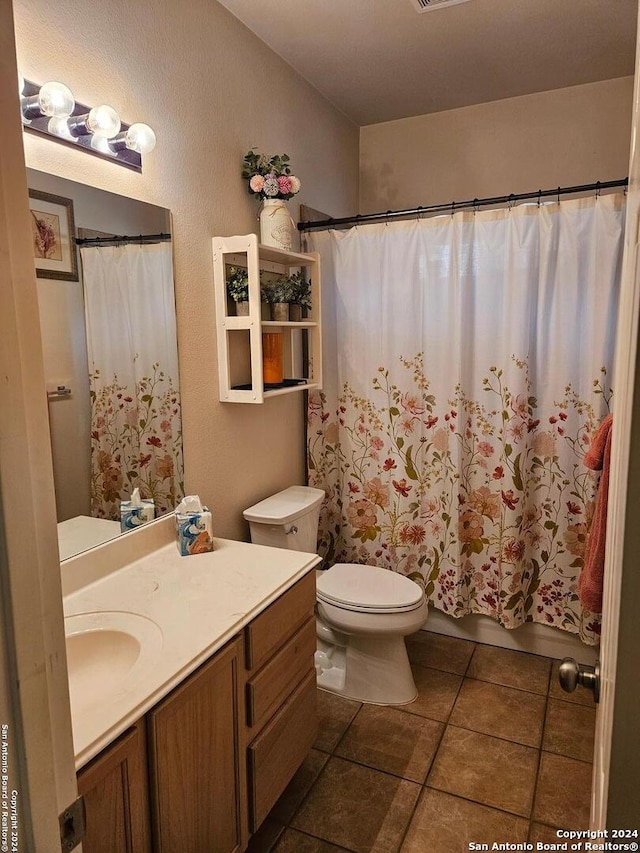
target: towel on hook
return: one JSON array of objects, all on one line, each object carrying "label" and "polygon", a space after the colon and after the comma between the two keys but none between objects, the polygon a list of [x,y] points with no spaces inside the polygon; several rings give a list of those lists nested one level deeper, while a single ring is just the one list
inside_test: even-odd
[{"label": "towel on hook", "polygon": [[586,544],[583,569],[579,579],[578,590],[580,601],[583,607],[595,613],[602,613],[602,604],[606,535],[610,463],[613,415],[607,415],[600,425],[585,456],[584,465],[592,470],[602,470],[596,498],[594,513]]}]

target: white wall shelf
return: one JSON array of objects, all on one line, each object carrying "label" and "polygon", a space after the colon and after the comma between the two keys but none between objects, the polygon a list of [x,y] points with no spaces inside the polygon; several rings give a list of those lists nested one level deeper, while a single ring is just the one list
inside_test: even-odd
[{"label": "white wall shelf", "polygon": [[[214,286],[215,293],[219,382],[219,398],[222,402],[261,403],[270,397],[322,387],[320,260],[318,254],[290,252],[259,244],[255,234],[213,238]],[[264,321],[261,316],[260,271],[282,275],[302,268],[311,283],[312,308],[307,318],[300,322]],[[262,333],[281,330],[283,337],[284,384],[276,386],[265,385],[263,378]],[[226,296],[227,266],[246,267],[249,277],[249,316],[235,316],[235,303]]]}]

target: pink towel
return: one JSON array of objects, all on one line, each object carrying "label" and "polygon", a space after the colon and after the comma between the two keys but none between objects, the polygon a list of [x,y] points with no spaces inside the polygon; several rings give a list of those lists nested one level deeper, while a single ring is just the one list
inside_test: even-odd
[{"label": "pink towel", "polygon": [[584,461],[585,466],[593,470],[602,470],[596,498],[594,513],[586,544],[583,568],[578,583],[579,598],[583,607],[595,613],[602,613],[602,604],[608,498],[613,415],[607,415],[600,425],[592,441]]}]

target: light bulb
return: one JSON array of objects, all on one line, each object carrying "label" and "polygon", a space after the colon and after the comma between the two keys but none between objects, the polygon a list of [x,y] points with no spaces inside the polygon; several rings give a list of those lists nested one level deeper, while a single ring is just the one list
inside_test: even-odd
[{"label": "light bulb", "polygon": [[48,132],[65,139],[74,139],[69,129],[68,122],[66,117],[53,117],[49,119],[47,127]]},{"label": "light bulb", "polygon": [[127,148],[142,154],[146,154],[152,151],[156,145],[156,136],[152,128],[143,123],[133,123],[125,133],[125,143]]},{"label": "light bulb", "polygon": [[113,157],[116,156],[110,147],[108,139],[103,136],[99,136],[94,133],[91,135],[90,144],[91,148],[99,153]]},{"label": "light bulb", "polygon": [[90,110],[86,120],[86,127],[94,136],[109,139],[115,137],[120,130],[121,122],[117,112],[111,107],[107,105],[102,105]]},{"label": "light bulb", "polygon": [[41,113],[46,116],[55,117],[67,117],[71,115],[75,107],[75,100],[69,88],[62,84],[57,82],[48,82],[41,87],[37,96],[37,102]]}]

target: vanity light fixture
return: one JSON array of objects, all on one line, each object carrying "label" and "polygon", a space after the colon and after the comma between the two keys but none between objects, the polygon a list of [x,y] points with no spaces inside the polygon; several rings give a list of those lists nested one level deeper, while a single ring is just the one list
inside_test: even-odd
[{"label": "vanity light fixture", "polygon": [[41,86],[19,76],[19,85],[23,126],[26,131],[44,135],[61,143],[82,148],[88,152],[141,172],[142,168],[142,155],[152,151],[156,143],[155,132],[147,125],[140,122],[129,125],[122,123],[116,110],[105,104],[92,108],[76,102],[70,90],[63,83],[49,82]]}]

